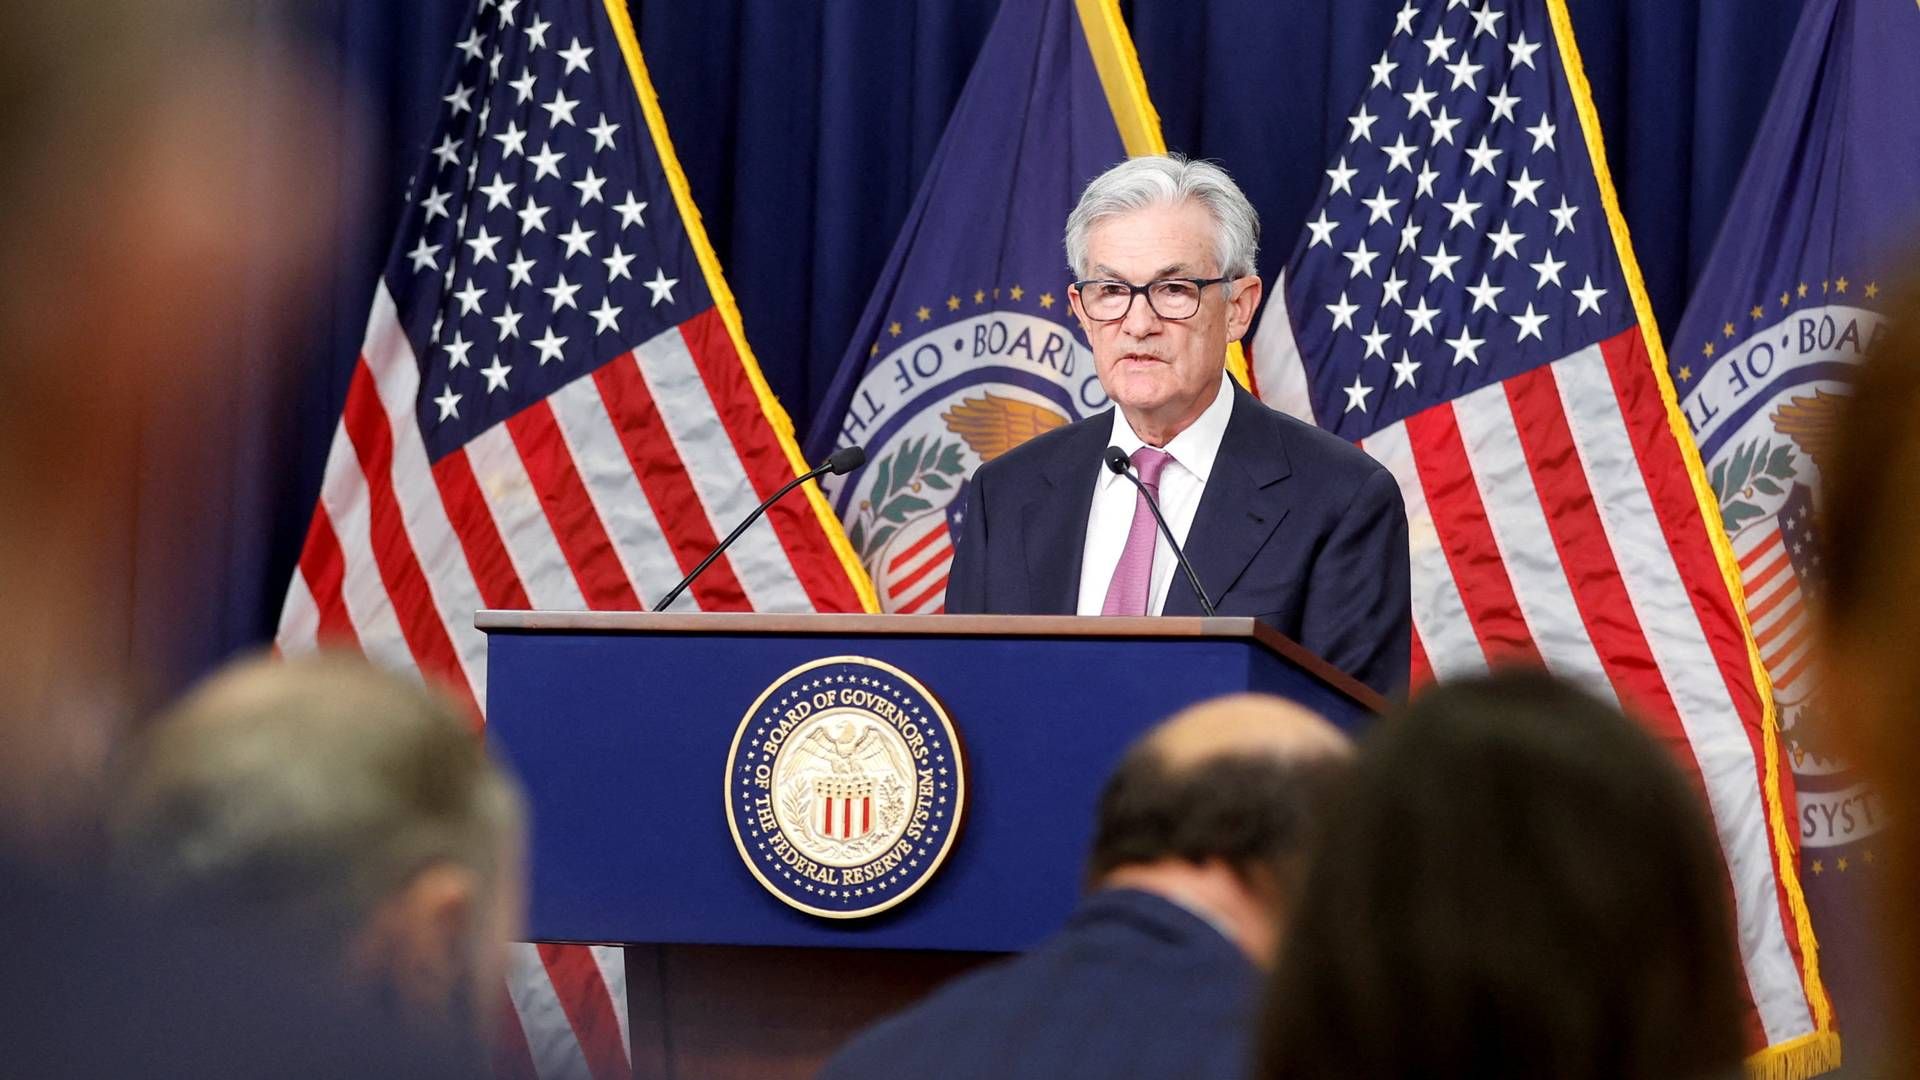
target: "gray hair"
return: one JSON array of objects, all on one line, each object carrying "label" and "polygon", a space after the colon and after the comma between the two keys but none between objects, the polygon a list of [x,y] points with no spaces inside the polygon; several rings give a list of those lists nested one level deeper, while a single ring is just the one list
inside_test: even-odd
[{"label": "gray hair", "polygon": [[344,943],[423,869],[447,862],[474,871],[483,900],[503,884],[502,852],[520,835],[524,813],[516,783],[488,756],[478,735],[451,700],[353,657],[325,655],[285,661],[258,659],[234,665],[199,688],[153,726],[132,754],[109,820],[114,869],[137,899],[204,918],[274,926],[321,944]]},{"label": "gray hair", "polygon": [[1258,215],[1242,191],[1224,170],[1211,162],[1189,160],[1178,153],[1131,158],[1114,166],[1090,182],[1069,217],[1064,237],[1069,266],[1077,277],[1087,275],[1087,236],[1093,226],[1108,218],[1157,205],[1175,205],[1191,200],[1205,207],[1216,223],[1216,254],[1220,274],[1233,279],[1255,273],[1259,228]]}]

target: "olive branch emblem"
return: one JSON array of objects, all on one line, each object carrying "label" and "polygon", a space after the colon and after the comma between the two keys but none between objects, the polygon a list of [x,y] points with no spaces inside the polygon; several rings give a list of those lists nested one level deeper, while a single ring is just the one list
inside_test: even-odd
[{"label": "olive branch emblem", "polygon": [[933,502],[917,494],[928,489],[945,492],[958,484],[963,477],[962,443],[927,436],[906,442],[898,451],[883,458],[875,468],[875,477],[867,498],[861,501],[857,518],[849,530],[849,540],[865,562],[870,562],[910,517],[933,508]]},{"label": "olive branch emblem", "polygon": [[1790,440],[1775,445],[1769,440],[1753,440],[1738,447],[1732,456],[1715,467],[1710,477],[1710,484],[1719,503],[1725,530],[1729,534],[1736,532],[1749,520],[1766,512],[1752,501],[1756,494],[1775,497],[1783,495],[1794,477],[1794,453]]}]

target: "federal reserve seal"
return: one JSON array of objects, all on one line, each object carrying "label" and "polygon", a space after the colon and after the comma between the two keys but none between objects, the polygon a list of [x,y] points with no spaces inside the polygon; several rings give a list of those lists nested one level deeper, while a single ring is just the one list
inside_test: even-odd
[{"label": "federal reserve seal", "polygon": [[810,662],[785,673],[752,704],[735,735],[727,764],[726,795],[729,826],[743,861],[765,888],[790,906],[824,918],[849,919],[870,916],[899,904],[923,887],[943,863],[958,832],[965,808],[966,778],[959,740],[945,711],[921,683],[893,666],[861,656],[834,656]]}]

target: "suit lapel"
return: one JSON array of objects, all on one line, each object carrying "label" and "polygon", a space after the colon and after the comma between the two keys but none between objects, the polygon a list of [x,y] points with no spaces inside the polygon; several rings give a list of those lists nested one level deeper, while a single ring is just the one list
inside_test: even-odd
[{"label": "suit lapel", "polygon": [[[1235,383],[1233,411],[1183,548],[1210,598],[1218,606],[1289,510],[1287,478],[1291,470],[1284,445],[1266,408]],[[1163,607],[1164,614],[1200,614],[1199,604],[1182,582],[1174,581]]]},{"label": "suit lapel", "polygon": [[1084,421],[1042,468],[1047,487],[1024,510],[1023,533],[1025,537],[1029,592],[1035,613],[1073,614],[1077,611],[1085,535],[1098,468],[1112,429],[1111,409]]}]

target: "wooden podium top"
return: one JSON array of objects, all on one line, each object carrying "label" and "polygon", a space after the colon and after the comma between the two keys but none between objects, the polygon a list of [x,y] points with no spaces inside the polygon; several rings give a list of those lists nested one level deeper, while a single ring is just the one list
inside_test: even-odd
[{"label": "wooden podium top", "polygon": [[718,634],[764,633],[832,636],[895,635],[1115,638],[1203,638],[1244,640],[1315,675],[1378,715],[1388,707],[1384,697],[1269,625],[1250,617],[1136,616],[811,614],[711,613],[658,613],[631,611],[553,611],[481,610],[475,614],[475,626],[482,631],[533,631],[653,634],[699,633]]}]

